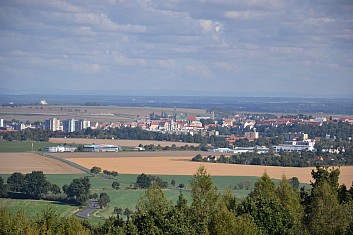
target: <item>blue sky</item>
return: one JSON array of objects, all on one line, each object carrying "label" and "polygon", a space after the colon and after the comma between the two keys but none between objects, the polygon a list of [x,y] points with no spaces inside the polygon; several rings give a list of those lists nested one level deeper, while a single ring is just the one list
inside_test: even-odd
[{"label": "blue sky", "polygon": [[0,87],[3,91],[29,93],[69,93],[73,91],[97,91],[108,94],[120,94],[128,91],[138,95],[203,95],[252,96],[333,97],[353,97],[353,0],[314,0],[310,1],[298,0],[244,0],[79,0],[67,1],[45,0],[2,0],[0,6]]}]

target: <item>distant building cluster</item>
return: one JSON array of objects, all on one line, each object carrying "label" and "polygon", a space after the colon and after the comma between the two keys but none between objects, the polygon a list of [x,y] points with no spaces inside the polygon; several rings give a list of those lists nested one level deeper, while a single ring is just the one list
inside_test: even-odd
[{"label": "distant building cluster", "polygon": [[[88,129],[101,129],[105,130],[113,128],[129,127],[134,128],[139,127],[143,130],[171,134],[182,134],[208,136],[220,136],[224,137],[230,146],[235,146],[235,142],[242,140],[254,141],[260,137],[256,129],[261,126],[270,127],[277,127],[281,125],[313,125],[320,126],[327,122],[346,122],[353,125],[353,118],[311,117],[288,117],[272,118],[265,115],[237,114],[230,117],[221,117],[215,118],[215,114],[211,112],[204,116],[189,115],[186,113],[177,113],[175,109],[172,115],[162,111],[161,114],[151,113],[147,116],[131,121],[123,122],[111,122],[107,123],[99,122],[95,122],[85,119],[74,119],[74,118],[62,120],[56,117],[51,118],[42,122],[17,122],[0,120],[0,132],[13,131],[19,131],[30,128],[54,131],[58,131],[66,133],[79,132]],[[321,138],[311,139],[308,138],[308,134],[299,132],[297,133],[285,133],[283,136],[284,140],[283,143],[273,146],[273,152],[289,152],[314,151],[315,141],[319,141]],[[251,152],[264,153],[270,151],[265,147],[259,145],[254,148],[242,147],[225,148],[225,149],[220,148],[209,151],[238,153],[247,152]],[[93,145],[89,146],[85,146],[85,151],[103,152],[110,151],[119,151],[118,146],[108,146]],[[233,134],[226,135],[224,130],[231,130],[240,130],[237,135]],[[68,151],[58,147],[52,149],[52,151]],[[326,139],[335,139],[335,136],[326,135]],[[337,151],[328,149],[322,151]],[[220,133],[221,129],[223,133]]]},{"label": "distant building cluster", "polygon": [[71,119],[60,121],[60,120],[56,118],[52,118],[52,119],[45,120],[44,124],[44,128],[45,130],[58,131],[62,131],[66,133],[74,132],[78,132],[86,129],[89,127],[91,127],[91,123],[89,120],[83,119],[79,120]]}]

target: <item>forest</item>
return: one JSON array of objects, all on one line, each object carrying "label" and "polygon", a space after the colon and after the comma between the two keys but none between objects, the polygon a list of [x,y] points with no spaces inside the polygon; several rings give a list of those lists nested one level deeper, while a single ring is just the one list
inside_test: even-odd
[{"label": "forest", "polygon": [[134,211],[128,214],[126,219],[119,213],[106,220],[103,224],[95,225],[79,220],[74,217],[66,218],[60,217],[49,208],[33,219],[27,219],[21,211],[16,214],[9,213],[5,207],[0,208],[0,234],[353,234],[353,187],[348,188],[344,185],[339,185],[338,181],[340,172],[338,168],[317,167],[312,173],[313,180],[309,189],[293,187],[289,180],[284,176],[277,186],[265,172],[257,181],[253,190],[246,198],[239,200],[230,190],[220,195],[205,168],[201,166],[191,180],[191,202],[186,201],[181,190],[178,201],[174,204],[166,197],[163,190],[156,184],[152,184],[141,197]]}]

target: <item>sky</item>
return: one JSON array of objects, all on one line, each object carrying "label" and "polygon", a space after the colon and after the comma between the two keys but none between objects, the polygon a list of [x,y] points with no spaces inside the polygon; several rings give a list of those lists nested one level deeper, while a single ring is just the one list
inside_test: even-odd
[{"label": "sky", "polygon": [[1,0],[0,5],[0,91],[10,93],[76,94],[80,93],[152,95],[192,95],[292,97],[338,97],[353,98],[353,0],[347,0],[139,0],[75,0],[69,1],[47,0]]}]

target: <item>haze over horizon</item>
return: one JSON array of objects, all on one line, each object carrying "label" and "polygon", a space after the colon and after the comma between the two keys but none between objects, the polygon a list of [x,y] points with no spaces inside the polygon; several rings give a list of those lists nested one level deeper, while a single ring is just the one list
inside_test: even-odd
[{"label": "haze over horizon", "polygon": [[267,1],[211,0],[104,0],[100,1],[86,0],[61,1],[55,0],[0,1],[0,93],[13,94],[86,94],[92,92],[99,94],[154,95],[191,95],[275,97],[306,97],[353,98],[353,2],[348,0],[326,1],[271,0]]}]

